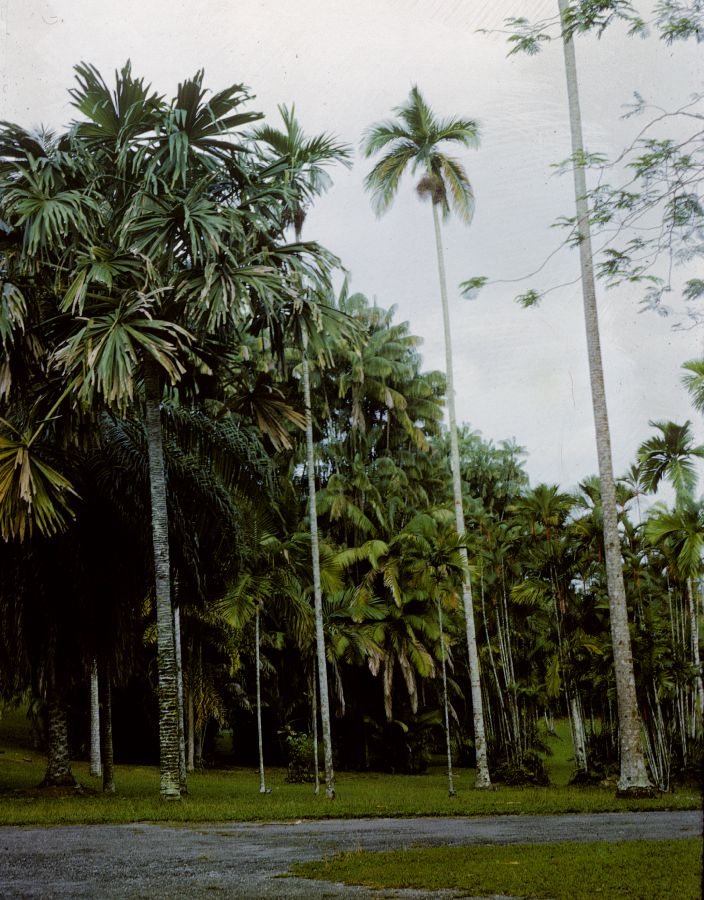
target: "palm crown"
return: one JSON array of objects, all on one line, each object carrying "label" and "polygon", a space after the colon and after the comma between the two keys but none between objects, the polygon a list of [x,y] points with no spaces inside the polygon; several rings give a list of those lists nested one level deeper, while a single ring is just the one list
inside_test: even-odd
[{"label": "palm crown", "polygon": [[395,108],[396,119],[385,120],[372,126],[365,132],[362,149],[367,158],[383,151],[383,155],[365,179],[365,187],[372,193],[372,204],[377,215],[383,214],[393,202],[402,176],[408,168],[414,174],[420,169],[425,173],[417,187],[421,196],[429,195],[433,203],[441,206],[445,218],[452,210],[465,222],[471,221],[474,208],[474,194],[465,169],[458,160],[441,152],[438,145],[450,142],[466,147],[477,147],[479,142],[479,125],[475,120],[454,118],[438,119],[422,96],[418,88],[414,85],[406,102]]}]

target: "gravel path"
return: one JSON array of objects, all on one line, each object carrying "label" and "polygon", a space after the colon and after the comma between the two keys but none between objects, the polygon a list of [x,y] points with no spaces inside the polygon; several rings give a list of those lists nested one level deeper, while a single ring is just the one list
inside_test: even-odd
[{"label": "gravel path", "polygon": [[506,816],[491,818],[443,818],[304,821],[291,823],[164,826],[155,824],[66,826],[47,828],[0,827],[0,898],[123,898],[153,900],[214,897],[269,898],[301,897],[338,898],[348,897],[419,898],[429,895],[415,891],[376,891],[282,876],[293,862],[320,858],[339,851],[399,849],[416,844],[424,846],[650,839],[654,840],[702,836],[702,813],[695,812],[653,812],[550,816]]}]

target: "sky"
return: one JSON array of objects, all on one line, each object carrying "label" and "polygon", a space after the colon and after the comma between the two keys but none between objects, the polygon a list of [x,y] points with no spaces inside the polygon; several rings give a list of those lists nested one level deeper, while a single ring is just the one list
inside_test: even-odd
[{"label": "sky", "polygon": [[[292,104],[306,133],[328,132],[356,147],[354,167],[333,172],[334,187],[310,210],[303,235],[337,253],[349,273],[352,288],[384,307],[397,306],[397,317],[423,338],[422,352],[425,369],[444,369],[444,351],[431,208],[418,201],[411,177],[404,181],[392,209],[377,220],[362,182],[371,165],[358,151],[365,128],[390,115],[416,84],[438,116],[473,118],[481,125],[481,147],[459,153],[474,187],[477,211],[470,227],[451,219],[443,234],[450,297],[457,417],[495,442],[512,437],[528,451],[527,468],[533,483],[544,481],[569,489],[597,470],[577,253],[563,248],[537,276],[528,278],[560,244],[562,234],[550,225],[575,209],[571,175],[558,176],[552,166],[571,155],[561,46],[555,41],[536,57],[507,57],[506,37],[479,29],[500,29],[506,16],[552,16],[557,0],[295,0],[0,0],[0,117],[27,126],[63,127],[74,116],[68,97],[76,62],[92,62],[108,77],[129,58],[135,71],[169,98],[179,82],[204,67],[206,86],[216,91],[233,83],[247,84],[256,98],[248,105],[279,127],[277,104]],[[703,354],[702,331],[673,329],[678,317],[638,311],[642,287],[598,288],[603,353],[616,474],[623,473],[634,460],[638,445],[653,432],[648,420],[693,420],[696,438],[704,443],[704,426],[681,385],[681,362]],[[616,27],[600,38],[579,37],[577,51],[585,144],[589,150],[616,156],[644,122],[621,117],[634,92],[669,110],[702,89],[702,47],[632,39]],[[535,309],[521,309],[513,299],[530,287],[558,287]],[[490,281],[473,302],[459,298],[458,283],[481,274]]]}]

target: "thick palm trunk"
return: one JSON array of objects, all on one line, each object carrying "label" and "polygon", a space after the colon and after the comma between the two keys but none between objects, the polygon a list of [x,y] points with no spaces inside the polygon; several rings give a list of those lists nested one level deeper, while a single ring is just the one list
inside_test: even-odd
[{"label": "thick palm trunk", "polygon": [[261,708],[261,672],[260,649],[260,614],[259,605],[257,604],[255,615],[255,657],[256,679],[256,708],[259,762],[260,786],[260,793],[267,793],[265,779]]},{"label": "thick palm trunk", "polygon": [[71,769],[69,751],[68,730],[66,710],[57,698],[52,698],[48,704],[48,753],[47,768],[41,786],[75,786],[76,782]]},{"label": "thick palm trunk", "polygon": [[[476,788],[491,788],[488,764],[480,675],[472,594],[467,551],[463,546],[460,550],[464,572],[463,597],[468,651],[476,758]],[[445,341],[448,410],[451,450],[451,463],[456,529],[461,538],[465,533],[455,403],[451,337],[444,260],[437,203],[432,204],[440,285]]]},{"label": "thick palm trunk", "polygon": [[[651,791],[641,741],[641,722],[636,695],[618,522],[609,427],[604,382],[593,266],[585,171],[579,160],[584,155],[574,45],[571,39],[563,35],[563,43],[570,118],[583,300],[602,504],[605,553],[618,710],[620,751],[620,777],[618,783],[618,795],[627,795]],[[568,0],[558,0],[563,23]]]},{"label": "thick palm trunk", "polygon": [[103,793],[115,793],[113,743],[112,720],[112,698],[110,665],[105,663],[100,680],[102,713],[101,720],[101,741],[103,776]]},{"label": "thick palm trunk", "polygon": [[71,770],[69,750],[68,729],[66,709],[62,698],[56,690],[52,689],[47,702],[47,727],[48,749],[47,769],[40,787],[63,786],[76,786],[76,782]]},{"label": "thick palm trunk", "polygon": [[90,679],[90,763],[89,774],[93,777],[101,777],[100,722],[99,681],[97,659],[94,658],[92,665]]},{"label": "thick palm trunk", "polygon": [[158,363],[148,360],[145,364],[145,390],[147,438],[149,462],[157,627],[158,684],[160,751],[160,792],[163,799],[179,800],[181,796],[179,773],[179,743],[177,681],[172,605],[171,601],[169,543],[167,501],[161,423],[161,395]]},{"label": "thick palm trunk", "polygon": [[335,786],[333,765],[329,698],[322,609],[322,601],[317,520],[313,435],[307,336],[304,330],[303,365],[303,379],[306,432],[307,465],[312,564],[313,570],[316,637],[316,650],[318,673],[326,787],[326,797],[333,800],[335,796]]}]

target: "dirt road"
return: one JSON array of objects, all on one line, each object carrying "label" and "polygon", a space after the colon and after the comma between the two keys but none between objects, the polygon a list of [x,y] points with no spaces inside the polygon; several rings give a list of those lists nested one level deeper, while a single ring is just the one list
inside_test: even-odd
[{"label": "dirt road", "polygon": [[0,827],[0,898],[87,898],[165,900],[169,898],[237,897],[242,898],[336,898],[364,896],[418,898],[428,895],[409,891],[375,891],[283,877],[293,862],[320,858],[339,851],[397,849],[417,844],[422,846],[522,843],[557,841],[605,841],[702,836],[702,814],[698,812],[644,812],[589,815],[539,816],[505,816],[493,818],[445,818],[337,820],[266,824],[217,824],[169,826],[147,824],[37,828]]}]

